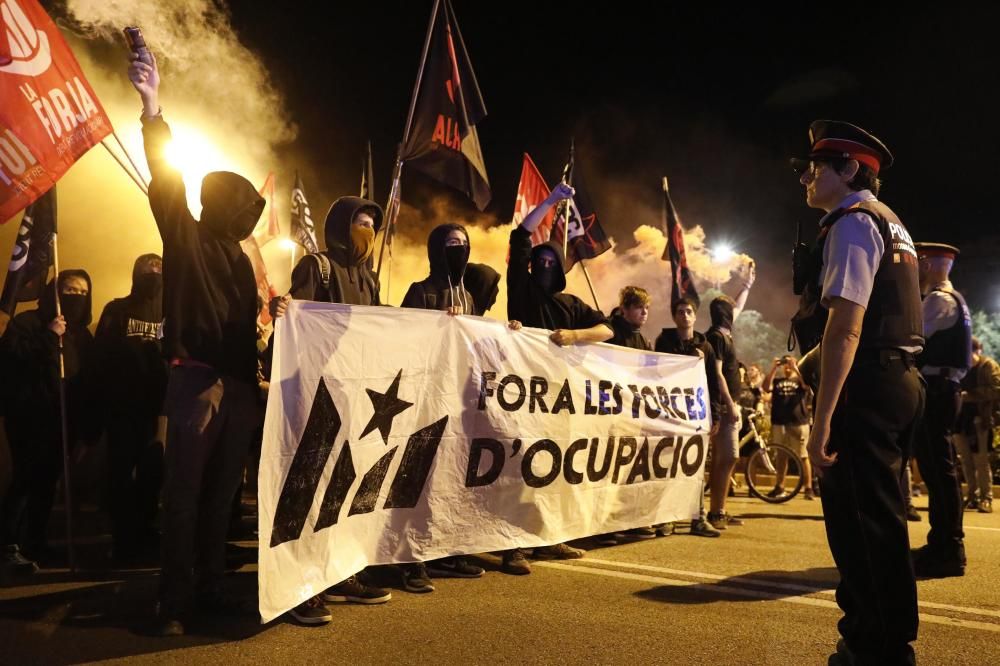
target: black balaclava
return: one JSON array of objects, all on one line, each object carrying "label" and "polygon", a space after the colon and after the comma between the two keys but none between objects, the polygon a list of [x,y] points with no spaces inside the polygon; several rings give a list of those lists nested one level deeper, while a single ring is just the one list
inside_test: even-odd
[{"label": "black balaclava", "polygon": [[[151,253],[142,255],[134,262],[131,295],[137,299],[145,301],[160,300],[162,293],[162,260],[159,255]],[[157,263],[161,264],[161,271],[151,272],[150,266]]]},{"label": "black balaclava", "polygon": [[710,314],[712,325],[719,328],[732,329],[734,317],[734,308],[733,303],[730,299],[723,297],[717,297],[710,304]]},{"label": "black balaclava", "polygon": [[202,213],[200,222],[219,238],[234,242],[239,242],[249,237],[261,216],[265,206],[265,201],[250,182],[242,176],[229,172],[211,172],[204,177],[201,192]]},{"label": "black balaclava", "polygon": [[557,275],[560,270],[557,262],[551,266],[542,266],[539,256],[533,256],[532,261],[531,274],[536,283],[544,289],[548,293],[553,293],[557,282]]},{"label": "black balaclava", "polygon": [[470,255],[470,246],[466,244],[460,245],[445,246],[443,250],[449,277],[452,285],[458,285],[462,283]]},{"label": "black balaclava", "polygon": [[[89,325],[92,319],[92,283],[88,273],[80,269],[69,269],[60,272],[57,279],[60,293],[59,299],[61,312],[67,323],[67,328],[72,331],[79,330]],[[39,316],[46,324],[55,318],[55,287],[51,280],[47,285],[39,301]],[[61,290],[66,281],[72,277],[81,278],[87,283],[88,291],[87,295],[62,294]]]},{"label": "black balaclava", "polygon": [[[536,284],[544,290],[549,295],[560,293],[566,288],[565,263],[561,245],[551,241],[532,247],[531,256],[531,275]],[[555,259],[555,266],[548,268],[542,267],[540,260],[542,253],[551,252]]]}]

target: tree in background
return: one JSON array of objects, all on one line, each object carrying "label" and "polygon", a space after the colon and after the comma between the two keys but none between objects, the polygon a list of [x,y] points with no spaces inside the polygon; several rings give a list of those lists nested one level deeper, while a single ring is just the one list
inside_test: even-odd
[{"label": "tree in background", "polygon": [[[733,335],[736,342],[737,357],[748,366],[756,362],[763,368],[768,368],[775,357],[787,354],[787,334],[766,320],[759,311],[746,308],[735,321]],[[698,313],[697,328],[703,332],[711,326],[711,318],[709,312],[709,303],[715,298],[724,294],[719,290],[711,288],[704,290],[701,299],[701,306]],[[998,343],[1000,343],[1000,322],[998,322]]]}]

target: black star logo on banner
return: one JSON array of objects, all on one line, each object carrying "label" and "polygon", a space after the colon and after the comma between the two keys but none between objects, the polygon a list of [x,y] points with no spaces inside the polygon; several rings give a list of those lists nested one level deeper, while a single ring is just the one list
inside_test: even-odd
[{"label": "black star logo on banner", "polygon": [[398,399],[397,394],[402,371],[400,370],[387,391],[383,394],[368,388],[366,391],[372,402],[374,410],[374,414],[361,435],[361,439],[377,428],[387,445],[393,418],[414,404]]}]

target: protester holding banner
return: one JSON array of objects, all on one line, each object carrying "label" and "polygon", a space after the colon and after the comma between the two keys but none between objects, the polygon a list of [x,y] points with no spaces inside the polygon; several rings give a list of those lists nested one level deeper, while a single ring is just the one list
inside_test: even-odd
[{"label": "protester holding banner", "polygon": [[[47,524],[53,504],[56,486],[63,471],[62,436],[60,425],[60,354],[64,370],[69,442],[93,434],[93,413],[88,407],[88,377],[93,349],[93,338],[87,327],[91,321],[91,279],[84,270],[65,270],[44,289],[37,309],[23,312],[14,317],[0,343],[0,365],[5,373],[2,379],[6,415],[5,424],[12,460],[12,481],[0,514],[0,543],[3,547],[4,570],[15,573],[30,573],[38,570],[33,560],[45,557]],[[56,293],[58,287],[61,314],[57,314]]]},{"label": "protester holding banner", "polygon": [[607,342],[616,345],[648,351],[652,350],[652,346],[646,338],[641,334],[641,328],[648,318],[650,306],[650,296],[646,290],[636,286],[626,286],[620,291],[620,303],[612,312],[610,322],[615,335]]},{"label": "protester holding banner", "polygon": [[134,54],[128,74],[143,103],[142,125],[146,156],[150,170],[149,203],[163,242],[164,308],[164,352],[171,365],[166,404],[168,421],[162,527],[163,545],[157,631],[163,635],[181,635],[196,594],[200,610],[221,612],[239,608],[223,592],[221,583],[225,565],[225,540],[232,498],[237,490],[257,413],[256,283],[251,263],[238,244],[252,233],[266,203],[248,179],[230,172],[212,172],[204,178],[201,191],[202,217],[197,222],[188,210],[185,187],[180,172],[168,164],[165,151],[172,134],[163,119],[158,102],[159,71],[150,53],[145,62]]},{"label": "protester holding banner", "polygon": [[465,288],[464,279],[470,253],[469,237],[464,227],[458,224],[443,224],[434,228],[428,236],[427,246],[430,274],[424,281],[412,283],[400,306],[422,309],[445,310],[452,314],[476,314],[476,306],[471,294]]},{"label": "protester holding banner", "polygon": [[[698,306],[698,302],[689,296],[678,296],[672,300],[672,314],[676,328],[664,328],[655,343],[655,352],[693,356],[698,356],[704,359],[712,418],[712,433],[717,432],[720,427],[719,419],[724,410],[721,405],[727,404],[727,409],[735,410],[735,404],[722,374],[722,363],[716,356],[712,346],[703,335],[694,329]],[[722,534],[706,520],[704,505],[704,491],[699,496],[699,513],[691,519],[691,534],[696,536],[711,537],[718,537]],[[665,536],[671,534],[675,528],[671,523],[657,526],[658,533]]]},{"label": "protester holding banner", "polygon": [[96,361],[100,369],[97,396],[108,445],[109,512],[112,520],[113,556],[119,562],[155,558],[159,541],[156,523],[163,472],[163,436],[160,426],[167,384],[168,368],[162,354],[162,258],[155,254],[145,254],[136,259],[132,273],[132,288],[127,296],[109,302],[104,309],[95,332]]},{"label": "protester holding banner", "polygon": [[[307,255],[300,260],[294,269],[289,294],[271,301],[271,311],[274,317],[283,317],[291,299],[357,305],[380,305],[378,282],[368,265],[374,246],[374,238],[382,224],[383,210],[375,202],[357,197],[340,197],[330,208],[324,225],[327,251]],[[356,576],[352,576],[292,609],[290,614],[299,622],[309,625],[325,624],[333,619],[323,602],[377,604],[390,600],[392,594],[387,590],[365,584]],[[404,581],[410,591],[433,591],[433,585],[422,564],[404,569]]]}]

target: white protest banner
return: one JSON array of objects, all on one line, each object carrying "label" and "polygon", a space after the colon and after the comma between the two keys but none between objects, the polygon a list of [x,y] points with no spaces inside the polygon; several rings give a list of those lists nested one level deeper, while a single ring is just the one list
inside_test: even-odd
[{"label": "white protest banner", "polygon": [[603,344],[557,347],[541,329],[509,330],[502,322],[413,309],[335,305],[293,301],[286,315],[278,320],[259,481],[259,604],[264,623],[369,565],[425,561],[447,556],[547,545],[592,535],[688,518],[697,515],[710,422],[704,362],[698,358],[636,351]]}]

